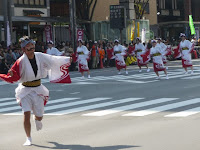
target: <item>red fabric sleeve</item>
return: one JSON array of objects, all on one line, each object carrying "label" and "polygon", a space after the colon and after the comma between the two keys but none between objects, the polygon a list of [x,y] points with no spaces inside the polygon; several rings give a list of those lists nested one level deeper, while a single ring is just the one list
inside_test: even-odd
[{"label": "red fabric sleeve", "polygon": [[1,79],[7,82],[12,83],[17,82],[20,78],[20,74],[19,65],[20,61],[18,59],[14,64],[10,70],[14,71],[13,72],[13,76],[11,77],[9,73],[7,75],[5,74],[0,74],[0,79]]}]

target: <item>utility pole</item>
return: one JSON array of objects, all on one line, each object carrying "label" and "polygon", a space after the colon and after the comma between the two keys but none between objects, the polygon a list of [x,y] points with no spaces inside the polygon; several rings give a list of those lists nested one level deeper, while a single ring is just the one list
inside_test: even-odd
[{"label": "utility pole", "polygon": [[70,15],[70,23],[71,37],[72,44],[74,51],[76,51],[77,45],[77,37],[76,33],[77,35],[76,31],[77,33],[76,17],[76,1],[74,0],[69,0]]},{"label": "utility pole", "polygon": [[3,0],[3,6],[4,20],[4,41],[6,45],[7,43],[7,26],[8,16],[8,12],[7,7],[8,9],[7,0]]}]

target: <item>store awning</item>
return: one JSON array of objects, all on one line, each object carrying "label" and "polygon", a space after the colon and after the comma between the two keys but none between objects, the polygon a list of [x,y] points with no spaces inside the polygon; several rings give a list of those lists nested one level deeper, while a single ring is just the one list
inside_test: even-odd
[{"label": "store awning", "polygon": [[26,16],[31,15],[39,15],[44,14],[42,11],[38,10],[23,10],[23,11]]}]

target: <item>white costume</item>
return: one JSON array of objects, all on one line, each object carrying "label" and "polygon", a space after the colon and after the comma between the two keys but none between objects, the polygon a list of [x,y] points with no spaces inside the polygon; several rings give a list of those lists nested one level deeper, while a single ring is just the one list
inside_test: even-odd
[{"label": "white costume", "polygon": [[141,43],[137,43],[139,44],[135,44],[135,51],[137,55],[138,66],[142,66],[148,64],[143,61],[143,57],[141,55],[145,53],[145,46]]},{"label": "white costume", "polygon": [[166,52],[167,54],[167,47],[164,43],[160,42],[161,43],[157,43],[156,46],[160,46],[161,50],[162,58],[163,58],[163,62],[164,64],[167,63]]},{"label": "white costume", "polygon": [[63,52],[61,52],[56,48],[54,47],[50,48],[52,49],[48,48],[46,53],[50,55],[60,56],[63,55]]},{"label": "white costume", "polygon": [[[40,79],[45,78],[46,78],[48,73],[50,82],[57,83],[71,83],[70,77],[68,72],[68,68],[70,65],[70,59],[69,57],[59,56],[52,56],[45,54],[37,52],[35,52],[35,58],[37,66],[37,75],[35,76],[33,69],[29,60],[26,54],[24,53],[15,63],[12,67],[11,70],[12,70],[14,74],[12,77],[8,74],[9,75],[0,74],[0,79],[4,80],[11,83],[19,81],[20,82],[18,86],[15,91],[16,93],[16,97],[18,104],[24,98],[31,93],[34,92],[39,96],[45,101],[47,101],[49,96],[49,92],[47,88],[41,84],[41,83]],[[33,86],[34,82],[35,83],[39,84],[37,86]]]},{"label": "white costume", "polygon": [[181,41],[180,44],[180,48],[182,52],[181,55],[182,53],[182,62],[183,68],[190,67],[192,66],[191,56],[191,52],[193,44],[188,40],[183,40],[185,41]]},{"label": "white costume", "polygon": [[117,45],[115,45],[114,48],[115,57],[116,65],[117,69],[119,70],[123,68],[126,68],[126,65],[124,59],[124,55],[126,55],[126,51],[125,53],[126,48],[123,46],[119,44]]},{"label": "white costume", "polygon": [[89,52],[86,46],[82,45],[80,48],[80,45],[77,49],[78,61],[79,68],[79,72],[89,71],[88,65],[88,61],[87,60],[89,56]]},{"label": "white costume", "polygon": [[160,71],[166,70],[165,69],[165,65],[164,67],[162,56],[162,52],[161,47],[156,45],[156,46],[151,48],[150,50],[150,54],[153,56],[153,60],[154,70],[155,72]]}]

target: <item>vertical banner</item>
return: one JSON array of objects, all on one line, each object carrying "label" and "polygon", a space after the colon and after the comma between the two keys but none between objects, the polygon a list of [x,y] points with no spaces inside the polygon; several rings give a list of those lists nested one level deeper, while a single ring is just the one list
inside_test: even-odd
[{"label": "vertical banner", "polygon": [[11,35],[10,30],[9,21],[7,21],[7,46],[8,48],[11,44]]},{"label": "vertical banner", "polygon": [[51,25],[45,25],[44,31],[45,29],[46,42],[51,41],[52,41],[52,36]]},{"label": "vertical banner", "polygon": [[146,40],[146,29],[144,27],[142,30],[141,40],[143,44]]},{"label": "vertical banner", "polygon": [[79,40],[83,40],[84,30],[82,29],[77,29],[77,43],[78,41]]},{"label": "vertical banner", "polygon": [[141,23],[137,22],[137,37],[140,37],[140,24]]},{"label": "vertical banner", "polygon": [[191,32],[191,35],[194,35],[195,33],[194,23],[193,22],[192,15],[189,15],[189,24]]},{"label": "vertical banner", "polygon": [[133,27],[131,33],[131,41],[135,40],[134,39],[135,29],[135,21],[133,19]]}]

